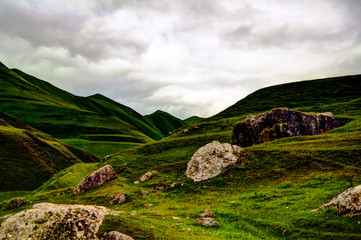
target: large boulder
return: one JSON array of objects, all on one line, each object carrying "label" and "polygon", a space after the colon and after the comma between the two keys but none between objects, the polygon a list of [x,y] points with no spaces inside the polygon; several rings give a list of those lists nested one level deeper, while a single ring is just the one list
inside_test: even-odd
[{"label": "large boulder", "polygon": [[116,231],[112,231],[108,233],[106,233],[104,238],[100,238],[103,240],[133,240],[133,238],[129,236]]},{"label": "large boulder", "polygon": [[335,207],[335,210],[338,214],[343,215],[347,215],[351,216],[360,215],[361,213],[361,185],[358,185],[358,186],[351,188],[348,189],[342,193],[335,197],[329,202],[322,206],[318,208],[313,210],[313,211],[317,211],[331,207]]},{"label": "large boulder", "polygon": [[214,141],[202,147],[193,155],[191,159],[188,163],[187,168],[185,175],[192,179],[196,182],[206,180],[210,178],[214,177],[222,173],[226,170],[229,165],[234,165],[239,159],[240,154],[243,150],[240,147],[226,143],[221,144],[219,141]]},{"label": "large boulder", "polygon": [[100,185],[109,180],[112,179],[116,178],[116,173],[112,166],[108,165],[105,166],[95,171],[89,175],[82,179],[82,181],[74,188],[73,193],[76,195],[88,189],[90,189]]},{"label": "large boulder", "polygon": [[61,239],[98,239],[96,235],[105,215],[116,215],[120,213],[118,212],[110,210],[104,207],[96,206],[72,205],[60,205],[48,203],[35,204],[31,209],[20,212],[8,218],[3,222],[1,223],[0,232],[0,239]]},{"label": "large boulder", "polygon": [[279,138],[295,136],[310,135],[317,135],[322,134],[336,127],[337,123],[332,113],[319,113],[315,114],[311,113],[305,113],[285,108],[277,108],[265,113],[264,113],[250,117],[240,122],[237,122],[233,129],[232,138],[232,143],[242,147],[246,147],[274,140]]}]

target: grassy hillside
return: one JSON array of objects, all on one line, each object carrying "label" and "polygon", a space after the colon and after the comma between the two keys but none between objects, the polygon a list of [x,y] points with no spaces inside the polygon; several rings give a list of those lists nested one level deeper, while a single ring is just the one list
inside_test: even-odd
[{"label": "grassy hillside", "polygon": [[[111,230],[117,230],[138,239],[336,239],[360,239],[359,223],[361,216],[351,218],[337,215],[332,209],[315,213],[310,211],[323,204],[352,185],[361,184],[361,125],[360,82],[350,80],[349,76],[344,78],[314,81],[314,85],[306,81],[308,88],[302,91],[312,92],[320,98],[319,102],[312,94],[306,95],[302,101],[298,97],[297,103],[292,104],[289,99],[276,105],[311,111],[332,111],[342,126],[322,135],[285,138],[246,148],[243,160],[223,174],[206,181],[195,183],[184,175],[189,160],[198,148],[214,140],[230,142],[233,124],[249,115],[263,111],[264,106],[245,108],[241,106],[259,101],[272,102],[275,96],[287,95],[290,89],[298,89],[290,84],[286,84],[287,88],[276,86],[273,93],[268,95],[269,87],[238,102],[239,108],[234,107],[224,113],[225,118],[217,117],[203,120],[192,126],[187,126],[188,132],[178,131],[162,141],[150,143],[114,154],[108,161],[97,166],[93,164],[79,164],[63,170],[26,197],[34,202],[78,203],[103,205],[125,213],[119,216],[106,217],[99,234]],[[72,195],[71,190],[82,178],[102,164],[111,164],[119,174],[118,178],[99,187],[77,196]],[[207,208],[215,212],[215,218],[221,225],[217,228],[206,228],[192,224],[198,215]],[[105,199],[114,192],[123,192],[129,195],[131,200],[123,205],[108,206]],[[155,169],[159,173],[147,182],[140,184],[133,183],[140,175]],[[331,95],[338,100],[325,102],[322,96],[323,89],[326,97]],[[347,90],[347,95],[332,93],[339,89]],[[144,197],[141,193],[148,190],[149,195]],[[319,81],[328,86],[321,89]],[[2,209],[1,216],[10,212]],[[155,204],[150,207],[144,207],[147,203]],[[174,188],[170,187],[171,183],[176,183]]]},{"label": "grassy hillside", "polygon": [[188,125],[183,121],[178,118],[175,117],[170,114],[163,111],[157,110],[157,111],[149,115],[144,116],[151,124],[161,131],[164,136],[168,136],[169,133],[183,126],[184,126]]},{"label": "grassy hillside", "polygon": [[94,155],[79,149],[65,145],[48,135],[31,127],[24,123],[0,111],[0,173],[0,191],[19,190],[32,190],[39,186],[50,178],[54,174],[65,168],[77,163],[84,162],[94,162],[99,161]]},{"label": "grassy hillside", "polygon": [[[133,125],[118,118],[101,112],[96,112],[80,108],[73,104],[78,100],[80,101],[79,105],[90,106],[92,104],[100,109],[106,110],[110,108],[105,100],[100,100],[95,96],[88,98],[78,98],[61,90],[56,88],[45,82],[27,76],[32,82],[25,79],[13,71],[1,64],[0,73],[0,110],[1,110],[40,130],[45,132],[59,139],[63,139],[73,146],[80,147],[95,153],[99,157],[130,147],[135,146],[123,143],[145,143],[154,141],[150,137],[146,135]],[[148,124],[149,133],[154,130],[154,135],[160,137],[162,134],[155,130]],[[147,126],[146,121],[134,118],[134,122]],[[114,141],[114,135],[119,135],[123,141]],[[122,107],[114,107],[114,112],[122,112]],[[93,135],[91,140],[87,138],[87,135]],[[125,112],[124,115],[129,113],[129,118],[131,118],[131,112]],[[110,148],[104,148],[107,144]],[[91,99],[96,97],[96,101]]]},{"label": "grassy hillside", "polygon": [[273,86],[261,89],[249,95],[228,108],[212,117],[210,118],[214,120],[231,117],[247,113],[263,112],[273,108],[284,106],[285,107],[299,109],[313,109],[316,111],[331,108],[326,106],[337,104],[340,108],[332,110],[337,113],[341,111],[348,114],[353,114],[342,107],[341,103],[344,103],[345,107],[352,101],[357,101],[356,104],[360,104],[361,92],[361,75],[354,75],[352,76],[339,77],[314,80],[304,81]]},{"label": "grassy hillside", "polygon": [[141,132],[152,138],[156,140],[160,140],[164,137],[159,131],[152,126],[138,113],[134,110],[126,106],[116,102],[100,94],[96,94],[88,97],[82,97],[76,96],[54,86],[45,81],[41,80],[16,69],[13,69],[14,72],[31,83],[48,92],[54,96],[63,100],[68,103],[77,107],[81,109],[113,116],[130,124],[141,130]]},{"label": "grassy hillside", "polygon": [[193,124],[198,122],[202,120],[203,118],[196,116],[192,116],[188,118],[183,120],[187,125]]}]

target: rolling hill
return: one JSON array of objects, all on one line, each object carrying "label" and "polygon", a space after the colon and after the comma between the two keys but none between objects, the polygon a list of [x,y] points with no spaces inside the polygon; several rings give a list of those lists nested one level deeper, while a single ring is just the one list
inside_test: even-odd
[{"label": "rolling hill", "polygon": [[30,76],[18,70],[12,71],[2,64],[0,66],[0,110],[5,112],[36,128],[64,141],[68,144],[77,147],[90,151],[100,157],[124,149],[140,145],[140,144],[154,141],[149,135],[156,139],[163,138],[163,135],[133,110],[104,97],[99,95],[87,97],[77,97],[36,78]]},{"label": "rolling hill", "polygon": [[85,151],[68,146],[58,141],[54,138],[44,133],[33,128],[13,117],[1,111],[0,112],[0,183],[0,191],[19,190],[32,190],[38,187],[47,180],[54,174],[65,168],[77,163],[86,162],[95,162],[100,161],[95,156]]},{"label": "rolling hill", "polygon": [[170,132],[171,132],[179,128],[187,125],[188,124],[178,118],[175,117],[170,114],[160,110],[157,110],[157,111],[149,115],[144,116],[151,124],[161,131],[164,136],[168,136]]},{"label": "rolling hill", "polygon": [[[119,231],[137,239],[361,239],[359,228],[360,216],[346,217],[337,215],[332,209],[316,213],[312,211],[349,187],[361,184],[361,86],[360,75],[283,84],[259,90],[217,115],[182,128],[161,141],[148,143],[112,154],[105,163],[93,164],[78,164],[63,170],[26,197],[34,203],[48,201],[56,203],[104,205],[107,198],[113,194],[121,192],[130,196],[130,200],[122,205],[107,205],[110,209],[124,211],[122,215],[105,217],[98,235],[102,236],[104,232]],[[244,158],[224,173],[214,178],[201,182],[194,182],[185,176],[187,164],[194,153],[202,146],[212,141],[230,142],[232,129],[236,122],[255,114],[272,109],[274,107],[287,107],[303,111],[320,112],[333,112],[341,126],[323,135],[290,137],[244,148]],[[72,189],[85,176],[105,164],[111,164],[119,174],[118,178],[77,196],[72,195]],[[207,228],[194,224],[194,220],[207,208],[215,213],[214,219],[221,225],[216,228]],[[133,182],[148,171],[158,171],[149,181],[139,184]],[[9,214],[8,210],[1,209],[0,215]],[[77,172],[76,178],[69,173]],[[181,131],[186,127],[189,131]]]},{"label": "rolling hill", "polygon": [[183,120],[185,123],[189,125],[192,124],[196,123],[204,119],[205,118],[203,118],[196,116],[192,116],[188,118]]}]

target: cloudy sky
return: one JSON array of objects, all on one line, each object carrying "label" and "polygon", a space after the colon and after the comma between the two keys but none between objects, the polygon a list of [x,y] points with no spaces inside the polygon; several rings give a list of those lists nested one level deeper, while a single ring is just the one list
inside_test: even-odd
[{"label": "cloudy sky", "polygon": [[27,0],[0,0],[0,61],[12,68],[18,68],[75,94],[85,96],[100,93],[131,107],[142,114],[149,114],[159,108],[181,118],[197,115],[207,117],[217,113],[259,88],[284,82],[361,73],[361,0],[187,0],[137,0],[129,1],[101,0]]}]

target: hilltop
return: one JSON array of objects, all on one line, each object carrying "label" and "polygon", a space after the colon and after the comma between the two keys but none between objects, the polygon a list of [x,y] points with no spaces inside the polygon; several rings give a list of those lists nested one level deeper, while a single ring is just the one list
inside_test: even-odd
[{"label": "hilltop", "polygon": [[188,125],[188,124],[180,119],[175,117],[170,114],[160,110],[158,110],[153,113],[149,115],[144,116],[151,124],[161,131],[164,136],[168,136],[170,132],[182,127]]}]

